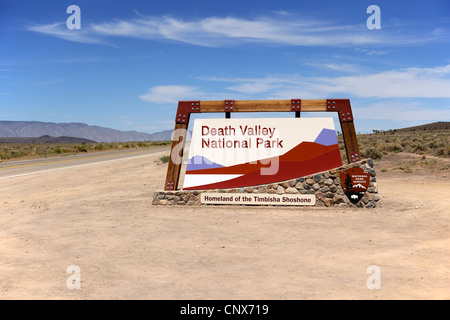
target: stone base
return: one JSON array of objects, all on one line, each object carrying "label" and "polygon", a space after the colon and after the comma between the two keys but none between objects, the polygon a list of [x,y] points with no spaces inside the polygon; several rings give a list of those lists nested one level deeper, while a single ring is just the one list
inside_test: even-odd
[{"label": "stone base", "polygon": [[[198,206],[205,205],[200,202],[200,196],[202,192],[215,193],[223,193],[246,194],[258,193],[263,194],[315,194],[316,198],[315,207],[341,207],[374,208],[380,205],[376,177],[376,173],[371,159],[367,159],[355,163],[319,173],[311,175],[277,183],[234,189],[199,190],[193,191],[189,190],[171,191],[154,191],[152,204],[157,205],[181,205]],[[356,205],[350,202],[345,194],[341,185],[340,173],[349,168],[357,168],[360,168],[370,174],[370,182],[366,193],[360,201]]]}]

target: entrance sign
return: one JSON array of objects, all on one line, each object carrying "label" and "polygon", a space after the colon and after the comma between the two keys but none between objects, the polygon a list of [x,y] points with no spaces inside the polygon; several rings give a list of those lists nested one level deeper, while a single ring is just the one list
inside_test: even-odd
[{"label": "entrance sign", "polygon": [[232,194],[210,193],[201,193],[201,204],[216,204],[239,205],[285,205],[293,206],[291,205],[300,206],[314,206],[316,202],[315,195],[307,194],[300,194],[296,195],[290,194],[279,195],[275,194]]},{"label": "entrance sign", "polygon": [[363,169],[359,168],[351,168],[341,173],[340,177],[341,181],[341,185],[346,195],[351,202],[355,204],[359,202],[366,192],[370,181],[370,173],[365,173]]},{"label": "entrance sign", "polygon": [[[231,118],[231,114],[237,112],[289,112],[294,114],[296,118],[300,118],[301,113],[306,112],[336,112],[338,116],[345,147],[348,163],[352,163],[361,161],[350,101],[347,99],[317,99],[313,100],[293,99],[288,100],[251,100],[194,101],[179,101],[175,119],[174,137],[173,137],[170,156],[164,188],[165,191],[173,191],[178,190],[178,185],[180,177],[185,141],[191,113],[224,113],[227,119]],[[271,138],[265,139],[263,136],[271,135],[270,126],[266,126],[266,129],[262,128],[255,128],[255,132],[259,132],[260,138],[264,140],[260,145],[268,149],[277,149],[285,148],[285,142]],[[260,159],[261,170],[269,168],[262,163],[271,159]],[[211,146],[215,145],[220,148],[221,143],[217,138],[215,142],[209,142]],[[207,182],[193,183],[191,186],[212,184]],[[222,141],[222,145],[226,148],[231,142]],[[213,130],[204,129],[208,134],[213,135]],[[234,171],[229,174],[240,175],[244,173]],[[296,136],[298,127],[291,134]],[[226,134],[226,129],[223,129],[223,133]],[[217,165],[225,165],[219,162]],[[283,140],[283,136],[278,138]],[[193,171],[189,174],[195,174]]]},{"label": "entrance sign", "polygon": [[[361,158],[349,99],[332,99],[310,100],[292,99],[290,100],[261,100],[237,101],[233,100],[213,101],[179,101],[175,119],[175,124],[164,190],[153,192],[153,205],[181,206],[224,205],[255,206],[295,206],[376,208],[379,199],[373,160]],[[336,134],[335,119],[329,117],[299,118],[305,112],[332,112],[337,114],[342,134],[338,137],[343,140],[347,162],[341,156],[342,148]],[[282,118],[231,118],[234,112],[286,112],[293,116]],[[189,126],[191,113],[224,113],[225,117],[218,119],[204,119],[198,118]],[[192,129],[192,136],[189,146],[189,153],[184,157],[185,146],[188,129]],[[182,165],[186,164],[183,180],[183,190],[178,189]]]},{"label": "entrance sign", "polygon": [[235,188],[274,183],[308,175],[342,166],[341,158],[334,123],[332,118],[287,118],[259,119],[195,119],[192,137],[183,188],[185,190],[202,190]]}]

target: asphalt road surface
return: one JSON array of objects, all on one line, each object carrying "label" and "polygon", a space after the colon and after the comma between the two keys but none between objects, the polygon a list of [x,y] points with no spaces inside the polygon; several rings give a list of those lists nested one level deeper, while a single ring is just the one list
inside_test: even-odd
[{"label": "asphalt road surface", "polygon": [[160,152],[162,153],[170,151],[170,146],[164,146],[162,147],[158,147],[135,150],[119,151],[114,151],[61,157],[49,158],[44,159],[26,160],[0,163],[0,180],[29,175],[42,173],[69,168],[91,165],[95,163],[117,161],[133,158],[146,156]]}]

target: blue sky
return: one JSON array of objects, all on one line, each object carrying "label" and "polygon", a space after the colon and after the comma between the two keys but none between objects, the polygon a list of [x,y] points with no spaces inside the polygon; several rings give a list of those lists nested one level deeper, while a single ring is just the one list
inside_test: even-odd
[{"label": "blue sky", "polygon": [[[350,98],[354,113],[356,130],[361,133],[416,125],[437,121],[450,121],[450,0],[414,1],[322,1],[246,1],[186,0],[182,1],[56,0],[0,0],[0,120],[32,120],[50,122],[80,122],[123,130],[136,130],[150,133],[173,128],[177,101],[184,100]],[[69,5],[78,5],[81,10],[81,29],[68,30],[66,22],[70,15],[65,11]],[[369,29],[365,23],[371,15],[365,12],[370,5],[377,5],[381,12],[381,29]]]}]

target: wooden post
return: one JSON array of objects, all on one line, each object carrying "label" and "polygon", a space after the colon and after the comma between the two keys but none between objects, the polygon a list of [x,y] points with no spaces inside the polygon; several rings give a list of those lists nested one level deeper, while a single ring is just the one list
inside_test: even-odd
[{"label": "wooden post", "polygon": [[341,124],[341,128],[348,161],[349,164],[361,160],[361,158],[355,129],[353,121],[342,123]]},{"label": "wooden post", "polygon": [[177,190],[178,186],[179,179],[181,171],[182,163],[184,148],[188,126],[188,123],[184,124],[178,124],[178,122],[175,126],[171,148],[171,151],[169,160],[168,167],[164,189],[165,191],[173,190]]},{"label": "wooden post", "polygon": [[358,143],[353,120],[353,116],[351,107],[349,99],[327,99],[327,104],[326,111],[337,112],[339,119],[343,136],[343,138],[347,156],[348,164],[361,160]]}]

